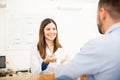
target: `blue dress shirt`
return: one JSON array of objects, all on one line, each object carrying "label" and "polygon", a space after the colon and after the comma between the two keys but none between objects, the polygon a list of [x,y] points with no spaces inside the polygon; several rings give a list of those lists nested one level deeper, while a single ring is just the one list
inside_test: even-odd
[{"label": "blue dress shirt", "polygon": [[77,78],[84,74],[87,74],[88,76],[88,80],[120,80],[120,23],[115,23],[117,24],[114,24],[108,29],[104,35],[98,39],[97,39],[90,41],[83,46],[83,48],[81,48],[80,52],[76,54],[76,56],[69,62],[71,63],[65,64],[63,65],[58,67],[55,72],[56,78],[56,80],[77,80]]},{"label": "blue dress shirt", "polygon": [[47,70],[48,65],[49,64],[47,64],[43,61],[41,65],[42,65],[41,68],[43,72],[46,68]]}]

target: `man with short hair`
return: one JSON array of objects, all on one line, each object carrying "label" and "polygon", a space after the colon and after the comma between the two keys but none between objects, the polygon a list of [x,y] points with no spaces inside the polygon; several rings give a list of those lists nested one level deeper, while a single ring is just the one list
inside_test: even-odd
[{"label": "man with short hair", "polygon": [[79,53],[77,53],[75,57],[67,64],[65,64],[57,68],[55,73],[56,77],[56,80],[78,80],[76,79],[84,74],[86,74],[88,78],[88,80],[120,80],[120,0],[99,0],[98,6],[97,19],[97,23],[99,31],[102,35],[103,34],[105,35],[103,36],[98,39],[97,39],[90,41],[84,45],[81,49]]}]

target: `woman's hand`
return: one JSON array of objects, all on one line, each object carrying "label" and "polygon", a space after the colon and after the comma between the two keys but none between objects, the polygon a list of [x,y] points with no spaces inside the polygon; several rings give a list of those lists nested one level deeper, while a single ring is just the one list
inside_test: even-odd
[{"label": "woman's hand", "polygon": [[55,55],[50,55],[46,56],[46,58],[44,60],[45,63],[47,64],[51,62],[56,62],[56,58]]}]

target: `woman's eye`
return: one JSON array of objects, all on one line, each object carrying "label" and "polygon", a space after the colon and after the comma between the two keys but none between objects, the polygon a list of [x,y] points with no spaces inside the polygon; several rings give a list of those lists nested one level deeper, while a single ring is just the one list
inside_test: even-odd
[{"label": "woman's eye", "polygon": [[53,28],[53,30],[56,30],[56,28]]},{"label": "woman's eye", "polygon": [[45,29],[48,30],[50,30],[50,28]]},{"label": "woman's eye", "polygon": [[56,30],[56,28],[46,28],[47,31],[54,30]]}]

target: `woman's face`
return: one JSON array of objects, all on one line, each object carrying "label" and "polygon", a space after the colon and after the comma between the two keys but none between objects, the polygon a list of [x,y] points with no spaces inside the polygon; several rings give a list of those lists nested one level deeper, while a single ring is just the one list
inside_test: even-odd
[{"label": "woman's face", "polygon": [[44,35],[46,40],[53,41],[55,40],[53,39],[55,39],[57,34],[57,30],[55,24],[51,23],[49,23],[49,24],[45,26],[44,31]]}]

